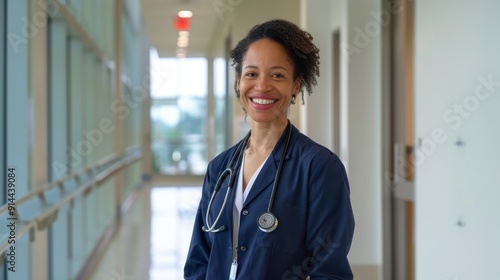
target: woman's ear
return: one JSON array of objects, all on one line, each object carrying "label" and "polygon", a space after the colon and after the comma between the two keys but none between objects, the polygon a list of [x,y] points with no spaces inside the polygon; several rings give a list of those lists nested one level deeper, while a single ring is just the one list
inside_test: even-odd
[{"label": "woman's ear", "polygon": [[236,74],[234,86],[234,89],[238,99],[240,98],[240,75]]},{"label": "woman's ear", "polygon": [[296,78],[294,84],[294,94],[298,94],[301,88],[302,82],[302,76],[300,76]]}]

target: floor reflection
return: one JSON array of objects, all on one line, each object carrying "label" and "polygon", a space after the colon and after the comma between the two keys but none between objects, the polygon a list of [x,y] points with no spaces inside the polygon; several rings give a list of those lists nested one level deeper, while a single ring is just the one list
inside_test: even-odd
[{"label": "floor reflection", "polygon": [[183,268],[189,246],[195,215],[201,195],[201,187],[155,187],[150,189],[146,188],[141,190],[139,195],[132,206],[122,218],[120,229],[112,240],[90,279],[95,280],[111,279],[116,280],[148,280],[183,279]]},{"label": "floor reflection", "polygon": [[186,258],[191,236],[195,215],[201,195],[201,187],[158,187],[151,190],[151,253],[150,280],[179,279],[183,279],[183,268]]}]

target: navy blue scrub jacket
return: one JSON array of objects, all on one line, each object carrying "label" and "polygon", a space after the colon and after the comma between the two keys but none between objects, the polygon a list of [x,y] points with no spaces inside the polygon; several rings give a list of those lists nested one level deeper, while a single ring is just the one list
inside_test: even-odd
[{"label": "navy blue scrub jacket", "polygon": [[[306,279],[309,275],[312,280],[327,279],[354,279],[347,257],[351,244],[354,228],[354,220],[351,206],[349,185],[344,166],[336,155],[329,150],[313,141],[293,127],[290,143],[283,167],[272,211],[279,221],[276,230],[270,233],[263,232],[258,228],[257,217],[267,209],[274,179],[284,146],[286,133],[283,133],[257,178],[244,203],[240,218],[239,241],[237,245],[238,265],[237,280],[255,280]],[[186,279],[228,280],[232,259],[232,215],[236,183],[229,196],[228,201],[217,226],[225,225],[227,230],[216,233],[207,233],[202,230],[208,203],[219,174],[227,167],[236,149],[237,145],[219,155],[210,162],[204,181],[202,198],[196,216],[191,243],[184,271]],[[214,221],[222,204],[227,188],[227,177],[214,200],[210,216],[210,224]]]}]

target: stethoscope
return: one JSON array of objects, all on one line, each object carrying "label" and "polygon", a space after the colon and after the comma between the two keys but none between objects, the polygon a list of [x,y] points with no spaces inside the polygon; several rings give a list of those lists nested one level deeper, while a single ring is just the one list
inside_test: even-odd
[{"label": "stethoscope", "polygon": [[[209,202],[205,219],[206,226],[201,227],[203,231],[215,233],[226,230],[226,226],[221,226],[217,228],[217,224],[225,207],[229,195],[230,189],[232,189],[236,173],[236,169],[241,164],[245,148],[246,149],[250,135],[250,131],[240,143],[228,166],[219,176]],[[282,168],[287,151],[291,135],[292,127],[288,120],[287,131],[287,136],[282,156],[277,169],[270,199],[267,210],[259,215],[257,221],[259,229],[265,232],[272,232],[278,227],[278,218],[271,212]],[[209,222],[209,213],[210,213],[213,201],[222,184],[222,183],[227,176],[229,176],[228,186],[222,205],[216,218],[211,226]]]}]

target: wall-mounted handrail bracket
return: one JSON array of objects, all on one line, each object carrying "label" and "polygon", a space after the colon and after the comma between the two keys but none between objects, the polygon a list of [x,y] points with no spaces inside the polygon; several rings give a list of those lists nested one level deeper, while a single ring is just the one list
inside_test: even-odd
[{"label": "wall-mounted handrail bracket", "polygon": [[57,186],[62,196],[65,192],[66,192],[64,188],[64,183],[65,181],[60,180],[58,181],[57,182]]},{"label": "wall-mounted handrail bracket", "polygon": [[47,205],[47,201],[45,195],[45,193],[44,192],[40,192],[38,195],[38,198],[42,207],[46,207]]},{"label": "wall-mounted handrail bracket", "polygon": [[29,237],[30,243],[35,241],[35,228],[33,227],[31,227],[29,231]]},{"label": "wall-mounted handrail bracket", "polygon": [[58,210],[56,210],[51,213],[47,214],[46,214],[41,217],[36,219],[37,227],[38,230],[43,230],[45,229],[52,223],[57,219],[58,214]]}]

